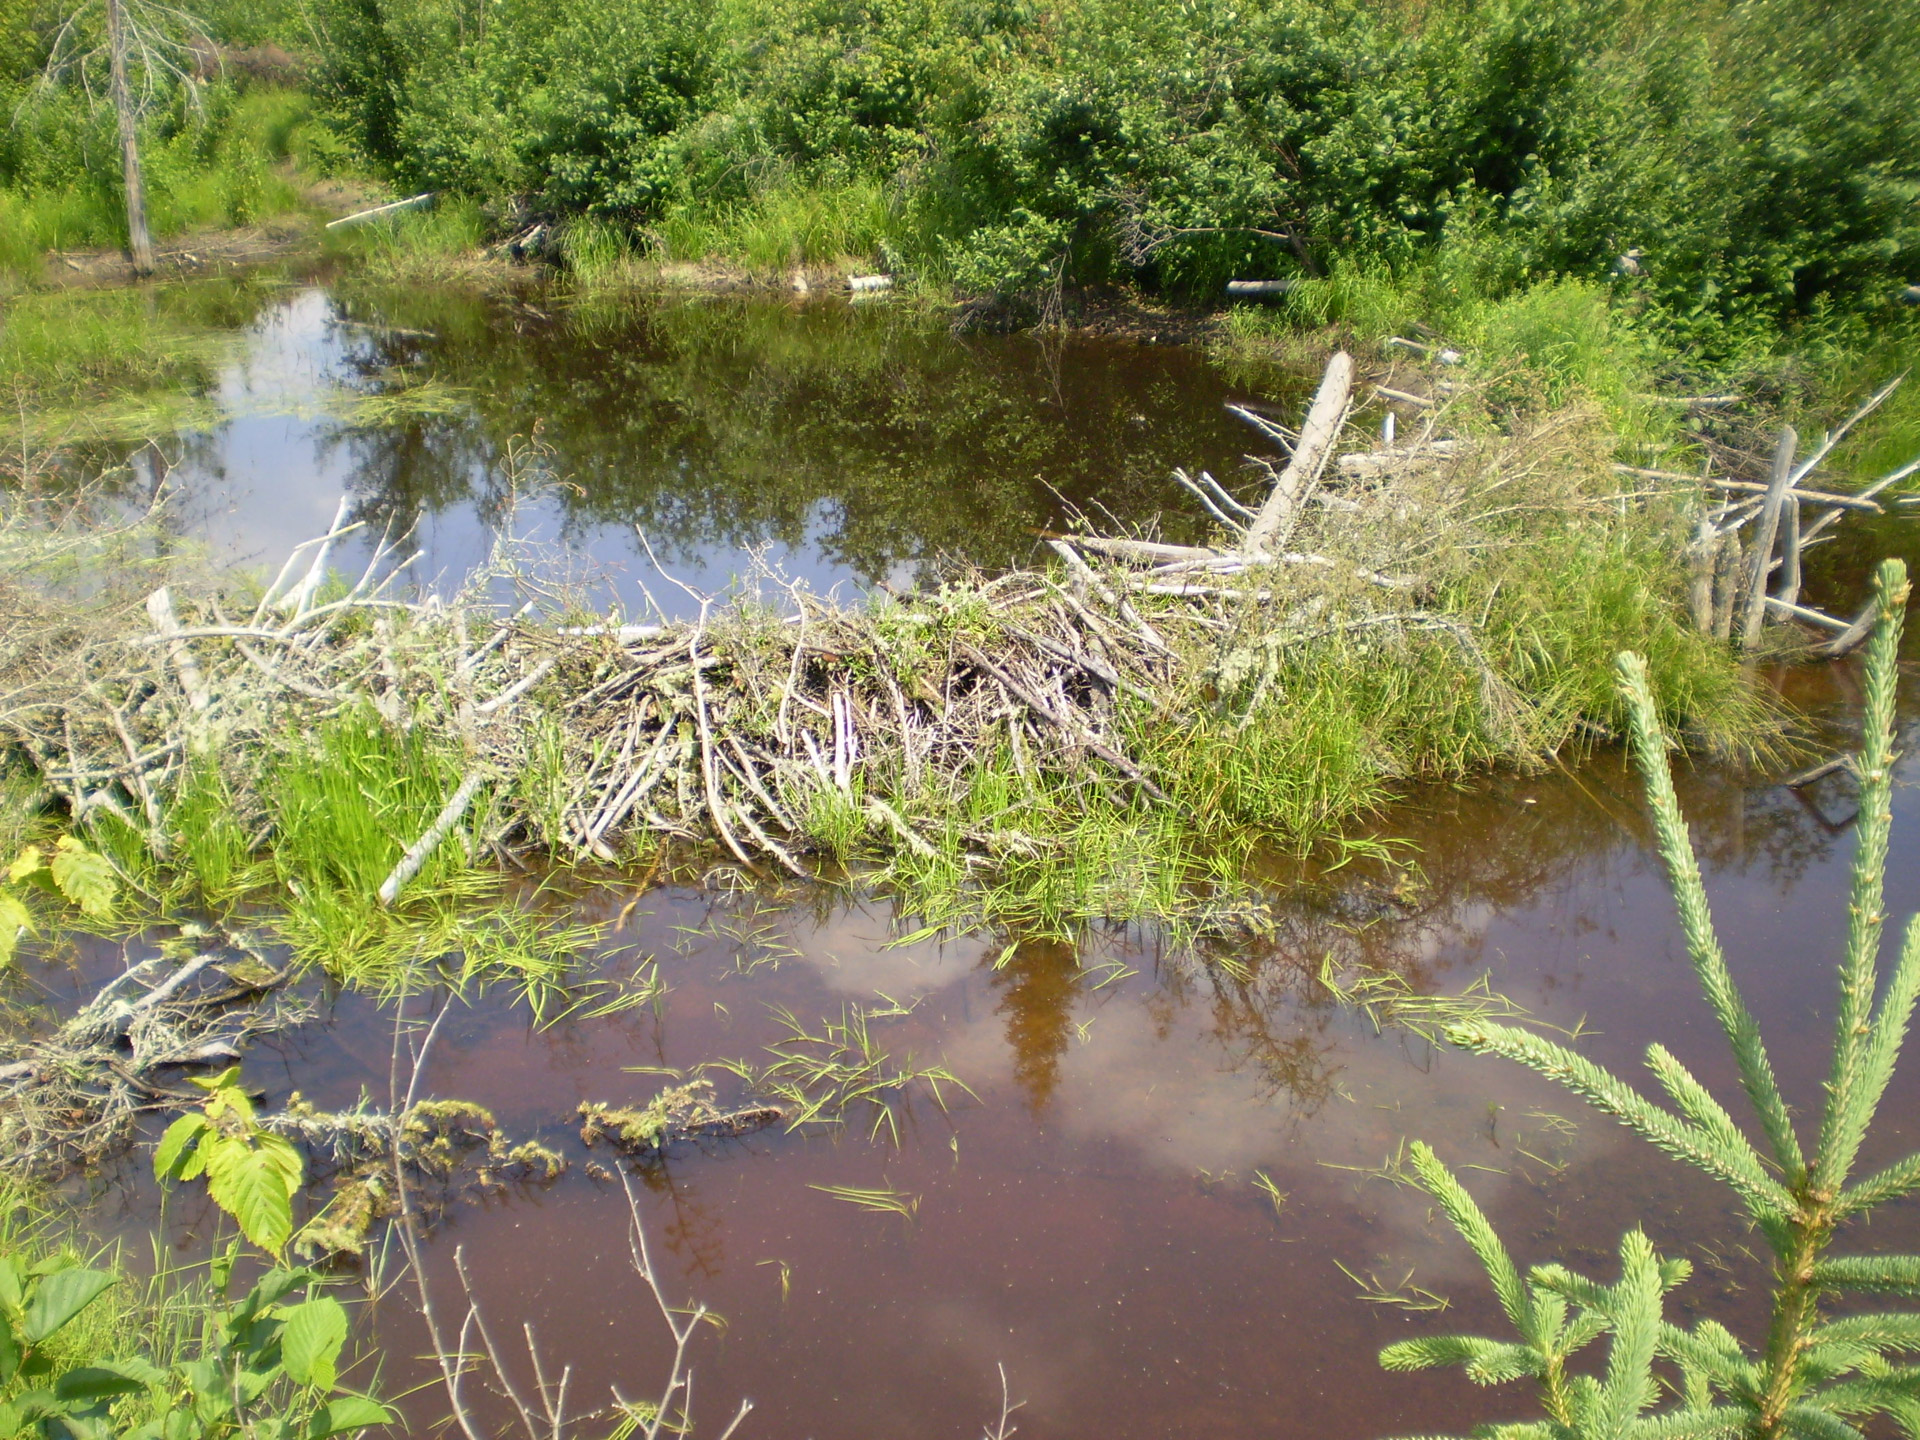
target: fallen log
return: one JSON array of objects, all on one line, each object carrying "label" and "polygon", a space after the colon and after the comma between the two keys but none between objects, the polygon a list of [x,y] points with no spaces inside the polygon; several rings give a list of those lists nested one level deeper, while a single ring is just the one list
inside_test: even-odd
[{"label": "fallen log", "polygon": [[1286,543],[1298,518],[1302,496],[1316,483],[1345,418],[1352,384],[1353,361],[1344,350],[1330,358],[1292,454],[1267,499],[1248,526],[1241,549],[1248,555],[1261,555]]}]

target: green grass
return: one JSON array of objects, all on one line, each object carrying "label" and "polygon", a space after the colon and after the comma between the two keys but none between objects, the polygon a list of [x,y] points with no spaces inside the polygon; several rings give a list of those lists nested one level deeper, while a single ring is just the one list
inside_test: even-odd
[{"label": "green grass", "polygon": [[[301,210],[303,183],[347,166],[346,149],[318,117],[308,96],[297,90],[260,86],[240,92],[224,84],[207,88],[202,110],[178,117],[154,117],[141,137],[150,224],[157,241],[201,230],[251,225]],[[47,251],[122,247],[127,239],[116,154],[88,154],[56,165],[41,157],[62,180],[0,186],[0,270],[28,280],[40,274]],[[72,107],[81,102],[63,95],[54,103]]]},{"label": "green grass", "polygon": [[891,268],[887,257],[903,238],[905,222],[881,183],[866,178],[838,184],[810,185],[788,180],[762,188],[743,201],[724,204],[683,203],[670,208],[645,232],[654,259],[669,262],[719,261],[735,264],[757,274],[769,274],[800,266],[846,269]]},{"label": "green grass", "polygon": [[324,251],[330,258],[352,262],[371,281],[393,283],[460,281],[489,231],[489,223],[476,202],[458,197],[445,197],[428,206],[325,234]]},{"label": "green grass", "polygon": [[8,303],[4,328],[0,328],[0,392],[15,424],[26,424],[34,442],[160,432],[208,417],[203,397],[213,380],[217,361],[231,338],[228,333],[150,294],[126,290],[31,293]]}]

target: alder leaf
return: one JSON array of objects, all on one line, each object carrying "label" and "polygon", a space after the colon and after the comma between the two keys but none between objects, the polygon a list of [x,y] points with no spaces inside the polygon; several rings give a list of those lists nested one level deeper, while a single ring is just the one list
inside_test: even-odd
[{"label": "alder leaf", "polygon": [[210,1150],[206,1163],[210,1198],[235,1220],[249,1241],[279,1258],[292,1232],[291,1194],[280,1156],[254,1146],[243,1139],[222,1137],[210,1146],[203,1142],[202,1149]]},{"label": "alder leaf", "polygon": [[330,1391],[335,1383],[337,1359],[348,1335],[348,1319],[345,1309],[333,1298],[322,1296],[290,1308],[284,1313],[280,1341],[282,1361],[287,1372],[297,1382]]},{"label": "alder leaf", "polygon": [[118,876],[107,859],[71,836],[64,836],[59,841],[50,867],[53,879],[62,894],[91,918],[103,919],[111,917],[119,884]]},{"label": "alder leaf", "polygon": [[157,1180],[194,1178],[185,1172],[185,1164],[198,1158],[194,1173],[204,1168],[204,1156],[197,1153],[190,1155],[189,1150],[211,1126],[205,1115],[196,1111],[182,1115],[171,1124],[163,1135],[155,1151],[153,1163],[154,1173]]},{"label": "alder leaf", "polygon": [[0,968],[11,963],[22,933],[31,933],[34,927],[31,913],[18,896],[8,891],[0,891]]}]

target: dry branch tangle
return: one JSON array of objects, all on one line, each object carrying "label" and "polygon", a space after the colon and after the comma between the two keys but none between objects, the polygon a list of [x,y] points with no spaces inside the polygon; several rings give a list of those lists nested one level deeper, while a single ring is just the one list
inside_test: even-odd
[{"label": "dry branch tangle", "polygon": [[[166,851],[166,810],[192,757],[218,758],[261,845],[271,842],[267,806],[250,790],[270,756],[350,706],[372,706],[391,726],[427,730],[458,753],[461,782],[436,821],[396,840],[406,855],[380,890],[390,904],[436,847],[465,826],[503,855],[542,849],[612,859],[638,835],[720,843],[739,863],[804,873],[823,811],[861,827],[876,845],[930,858],[981,753],[1004,745],[1020,773],[1098,787],[1127,806],[1174,803],[1135,738],[1252,711],[1268,696],[1282,654],[1362,633],[1388,645],[1429,644],[1478,689],[1489,733],[1525,756],[1524,700],[1486,654],[1474,615],[1446,614],[1433,604],[1436,565],[1474,566],[1485,547],[1513,542],[1500,526],[1529,509],[1600,510],[1620,497],[1585,492],[1512,443],[1437,435],[1452,402],[1430,406],[1397,444],[1336,457],[1353,392],[1352,360],[1334,356],[1288,459],[1257,510],[1207,476],[1179,478],[1222,524],[1222,543],[1205,547],[1095,534],[1047,537],[1065,572],[1026,571],[851,608],[792,591],[792,614],[709,601],[697,621],[553,626],[490,605],[485,576],[450,601],[397,599],[393,581],[408,562],[404,540],[384,540],[350,592],[321,603],[321,569],[336,540],[356,529],[343,508],[327,534],[300,548],[248,613],[229,614],[216,588],[164,587],[127,606],[117,626],[73,627],[78,645],[60,640],[69,619],[52,603],[0,618],[6,660],[0,722],[75,814],[113,813]],[[1765,509],[1767,500],[1702,521],[1697,593],[1705,623],[1731,629],[1737,589],[1751,610],[1756,564],[1724,563],[1730,532]],[[960,837],[969,856],[1032,852],[1033,838],[999,826]],[[559,803],[537,815],[515,789],[545,764]],[[1813,615],[1786,595],[1762,597],[1762,618]],[[1813,464],[1807,460],[1772,498],[1776,520]],[[1802,550],[1828,516],[1798,530]]]}]

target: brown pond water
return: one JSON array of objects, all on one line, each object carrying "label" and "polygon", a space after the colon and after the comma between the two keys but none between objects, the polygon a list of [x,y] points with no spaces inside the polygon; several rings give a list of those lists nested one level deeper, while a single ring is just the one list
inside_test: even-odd
[{"label": "brown pond water", "polygon": [[[1608,756],[1582,768],[1416,795],[1379,823],[1419,868],[1275,882],[1267,933],[1193,955],[1121,926],[1064,945],[1005,933],[896,946],[914,924],[880,900],[826,892],[774,907],[751,895],[605,884],[576,899],[577,917],[615,922],[608,967],[652,954],[670,991],[658,1010],[536,1028],[504,1002],[460,1011],[446,1023],[425,1075],[426,1092],[484,1103],[515,1136],[539,1135],[573,1162],[560,1181],[453,1206],[427,1245],[435,1293],[457,1314],[453,1250],[463,1248],[498,1334],[529,1322],[586,1407],[655,1390],[670,1350],[658,1313],[628,1268],[620,1186],[592,1178],[569,1120],[579,1100],[644,1101],[662,1080],[629,1070],[748,1056],[782,1035],[774,1006],[812,1024],[853,1004],[906,1011],[872,1022],[890,1052],[942,1059],[974,1093],[912,1107],[896,1145],[856,1129],[684,1147],[644,1175],[643,1212],[673,1298],[697,1297],[727,1319],[696,1342],[696,1409],[709,1435],[749,1395],[748,1437],[969,1437],[998,1414],[1003,1364],[1027,1440],[1272,1436],[1354,1440],[1528,1413],[1528,1396],[1378,1371],[1382,1343],[1453,1328],[1500,1331],[1483,1276],[1416,1191],[1375,1174],[1410,1139],[1427,1139],[1456,1167],[1523,1261],[1559,1259],[1610,1278],[1618,1235],[1635,1222],[1697,1267],[1676,1303],[1755,1334],[1765,1272],[1728,1196],[1514,1066],[1442,1051],[1336,1004],[1314,977],[1367,962],[1437,993],[1486,982],[1626,1073],[1656,1038],[1725,1094],[1731,1069],[1691,977],[1629,775]],[[324,525],[343,490],[369,514],[418,520],[430,545],[422,576],[458,574],[504,513],[507,438],[541,425],[556,486],[519,518],[645,579],[627,535],[640,522],[687,579],[718,584],[763,542],[819,587],[901,577],[944,553],[992,566],[1019,559],[1067,498],[1136,519],[1185,511],[1163,477],[1175,463],[1227,471],[1246,442],[1218,405],[1273,390],[1187,351],[952,338],[882,313],[705,303],[560,315],[512,301],[305,291],[268,312],[224,391],[269,399],[191,449],[179,469],[208,536],[241,553],[273,554]],[[1682,783],[1723,937],[1790,1096],[1809,1108],[1820,1091],[1851,841],[1848,783],[1836,776],[1800,795],[1707,768]],[[329,1106],[387,1093],[391,1015],[352,996],[248,1062],[276,1104],[294,1088]],[[292,414],[286,398],[346,378],[374,384],[404,362],[460,388],[457,405],[374,429]],[[389,1393],[427,1381],[424,1334],[405,1292],[392,1292],[373,1315]],[[1889,1095],[1864,1165],[1920,1144],[1920,1065],[1910,1064]],[[1901,920],[1920,905],[1920,804],[1899,790],[1889,907]],[[103,1229],[144,1229],[156,1202],[134,1163],[95,1193]],[[918,1200],[913,1218],[856,1209],[815,1186],[891,1187]],[[1795,678],[1800,699],[1844,714],[1853,680],[1845,668]],[[1920,1245],[1920,1215],[1911,1205],[1856,1240],[1871,1249]],[[169,1225],[184,1254],[203,1253],[206,1215],[176,1201]],[[1366,1281],[1450,1302],[1444,1314],[1361,1298]],[[441,1412],[430,1390],[405,1402],[417,1429]]]},{"label": "brown pond water", "polygon": [[[812,1022],[852,1003],[911,1011],[872,1022],[889,1051],[943,1059],[975,1093],[911,1109],[897,1145],[859,1129],[684,1146],[643,1175],[643,1210],[671,1295],[711,1304],[727,1323],[698,1342],[697,1397],[710,1432],[742,1395],[757,1405],[744,1433],[769,1436],[970,1436],[998,1411],[997,1365],[1006,1365],[1026,1437],[1379,1436],[1527,1413],[1527,1397],[1376,1369],[1379,1345],[1441,1328],[1499,1329],[1483,1277],[1417,1192],[1374,1174],[1410,1138],[1428,1139],[1456,1167],[1524,1262],[1554,1258],[1611,1277],[1618,1234],[1636,1222],[1697,1267],[1677,1304],[1756,1333],[1764,1269],[1729,1197],[1515,1066],[1446,1052],[1334,1004],[1313,978],[1325,957],[1394,969],[1422,991],[1459,992],[1481,976],[1543,1021],[1582,1032],[1585,1053],[1628,1074],[1656,1038],[1724,1094],[1735,1082],[1690,972],[1624,767],[1606,759],[1581,770],[1422,796],[1383,823],[1418,856],[1417,880],[1347,872],[1274,894],[1271,934],[1198,956],[1169,953],[1138,929],[1089,934],[1076,946],[1002,935],[891,947],[900,926],[885,904],[825,893],[780,907],[694,889],[599,887],[576,901],[578,917],[618,922],[612,968],[652,953],[671,992],[656,1011],[536,1029],[504,1003],[455,1012],[428,1062],[425,1092],[485,1103],[516,1137],[536,1133],[573,1162],[563,1179],[453,1206],[427,1246],[440,1303],[457,1305],[452,1252],[463,1247],[492,1323],[508,1334],[530,1321],[547,1355],[570,1360],[584,1402],[648,1391],[669,1357],[663,1325],[627,1265],[621,1188],[589,1177],[570,1115],[580,1099],[639,1102],[663,1081],[627,1070],[749,1055],[782,1035],[771,1006]],[[1705,771],[1682,784],[1722,934],[1791,1097],[1810,1107],[1822,1076],[1851,837],[1847,784],[1829,779],[1802,796]],[[275,1103],[295,1088],[328,1105],[387,1093],[391,1015],[344,997],[324,1022],[283,1037],[248,1063]],[[405,1291],[376,1308],[387,1389],[428,1381],[424,1335]],[[1920,1143],[1920,1066],[1909,1065],[1887,1098],[1867,1166]],[[1889,908],[1902,919],[1920,905],[1913,846],[1920,806],[1900,789]],[[146,1228],[155,1200],[133,1163],[94,1211],[108,1227]],[[813,1186],[891,1187],[919,1201],[913,1219],[861,1210]],[[1854,1239],[1871,1250],[1920,1244],[1912,1204]],[[1359,1278],[1447,1299],[1444,1314],[1368,1302]],[[176,1203],[170,1226],[184,1257],[204,1253],[207,1214]],[[407,1403],[417,1426],[440,1413],[430,1390]],[[1280,1209],[1252,1182],[1263,1172],[1287,1198]]]}]

